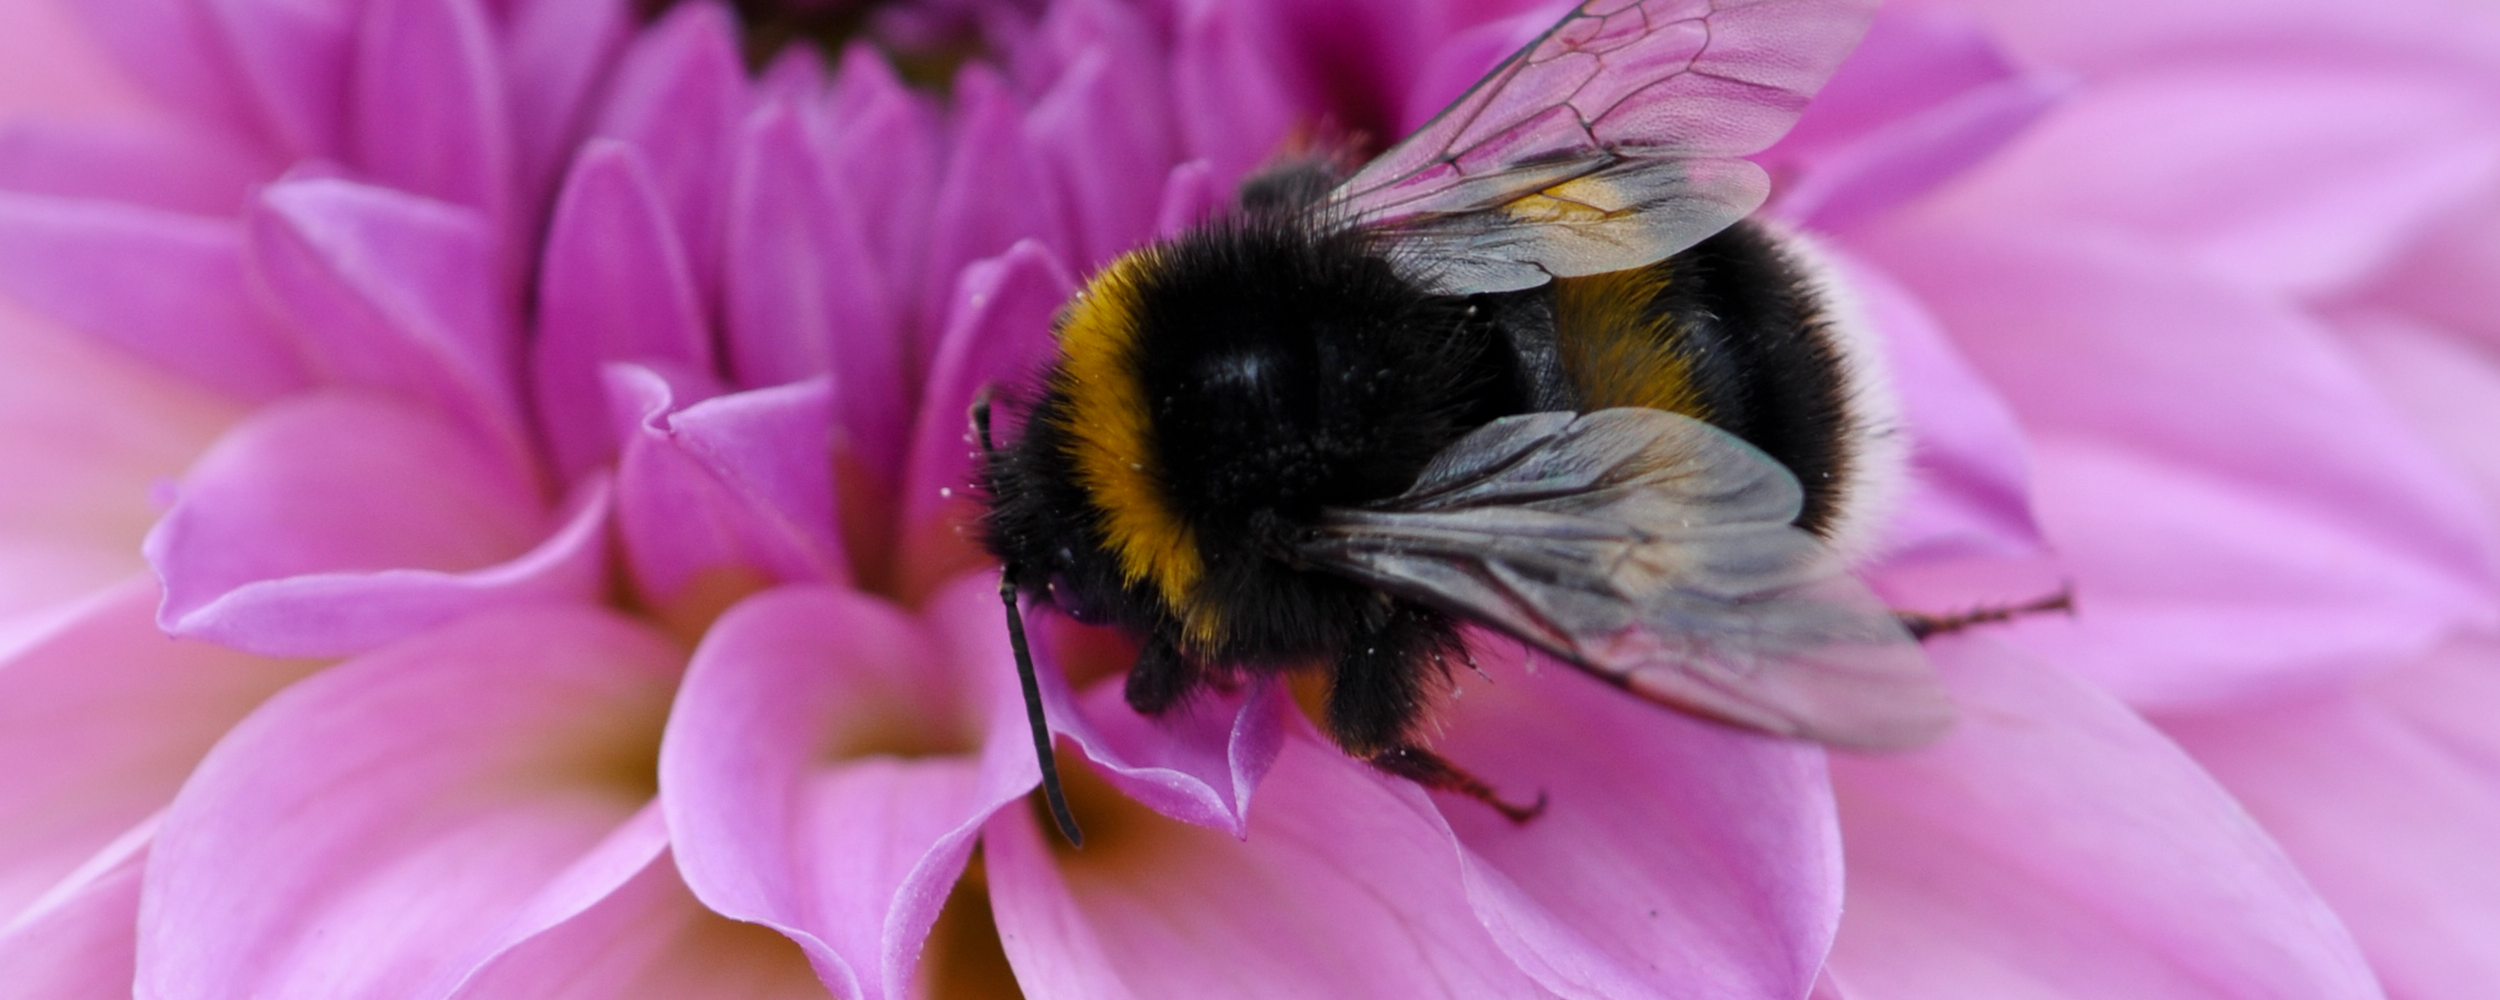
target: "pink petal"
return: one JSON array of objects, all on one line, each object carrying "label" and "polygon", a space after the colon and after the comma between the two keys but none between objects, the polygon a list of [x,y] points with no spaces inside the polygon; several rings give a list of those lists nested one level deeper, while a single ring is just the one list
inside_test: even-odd
[{"label": "pink petal", "polygon": [[50,117],[24,117],[0,124],[0,188],[31,193],[130,202],[146,207],[225,217],[247,202],[250,189],[279,173],[279,165],[262,150],[195,122],[166,118],[82,122]]},{"label": "pink petal", "polygon": [[1192,226],[1220,216],[1233,202],[1232,192],[1220,189],[1214,180],[1212,162],[1200,158],[1175,165],[1166,176],[1156,218],[1155,235],[1159,238],[1174,236]]},{"label": "pink petal", "polygon": [[[867,247],[877,248],[877,263],[884,272],[888,299],[897,310],[910,311],[919,307],[921,277],[931,229],[928,214],[943,167],[936,116],[930,100],[900,80],[882,54],[863,42],[855,42],[837,59],[836,76],[824,110],[834,191],[879,193],[879,197],[861,201]],[[934,318],[918,317],[921,325],[934,325]],[[915,361],[923,355],[905,353]]]},{"label": "pink petal", "polygon": [[[1012,710],[1005,684],[969,685],[955,676],[913,620],[891,606],[853,591],[787,587],[750,599],[719,620],[698,650],[672,717],[662,760],[662,787],[680,867],[696,896],[717,913],[774,927],[799,942],[829,986],[842,996],[902,997],[921,942],[971,851],[981,820],[1031,787],[1037,776],[1021,712]],[[945,623],[958,598],[933,611],[933,622]]]},{"label": "pink petal", "polygon": [[2190,264],[2252,287],[2304,295],[2346,286],[2387,261],[2406,240],[2500,168],[2500,116],[2493,116],[2487,90],[2418,81],[2382,71],[2304,65],[2182,68],[2097,81],[1957,189],[1942,210],[1965,217],[2046,227],[2117,228],[2173,248]]},{"label": "pink petal", "polygon": [[716,187],[729,165],[734,132],[748,107],[747,86],[736,40],[738,30],[724,4],[701,2],[676,4],[660,20],[641,31],[617,69],[596,126],[597,134],[623,140],[648,160],[655,185],[685,245],[689,264],[708,301],[721,259],[721,227]]},{"label": "pink petal", "polygon": [[[1299,996],[1394,997],[1550,996],[1506,957],[1469,907],[1464,877],[1445,832],[1405,787],[1354,763],[1303,728],[1286,740],[1246,839],[1173,821],[1083,787],[1097,779],[1078,773],[1080,812],[1089,819],[1087,847],[1074,854],[1046,846],[1031,810],[1001,810],[983,830],[988,879],[1001,935],[1027,995],[1037,998]],[[1062,755],[1062,769],[1088,770],[1076,755]]]},{"label": "pink petal", "polygon": [[[968,411],[973,398],[985,385],[1023,392],[1054,350],[1051,317],[1076,289],[1058,258],[1040,242],[1027,240],[998,257],[965,267],[920,405],[904,479],[902,564],[913,579],[925,583],[951,576],[966,565],[956,527],[975,510],[970,493],[976,444],[972,441]],[[993,431],[998,442],[1013,441],[1020,430],[1020,413],[1005,413]]]},{"label": "pink petal", "polygon": [[335,179],[284,181],[265,190],[249,223],[246,252],[250,269],[293,324],[299,345],[323,380],[340,385],[377,388],[437,409],[519,458],[524,453],[516,378],[519,332],[513,328],[514,300],[499,275],[494,235],[476,212],[404,193]]},{"label": "pink petal", "polygon": [[1095,23],[1068,67],[1036,101],[1024,120],[1027,139],[1054,175],[1072,242],[1066,249],[1087,270],[1150,238],[1158,206],[1154,186],[1177,158],[1168,85],[1161,71],[1161,54],[1134,14],[1109,5],[1070,3],[1053,8],[1053,19],[1075,19],[1074,11],[1088,12]]},{"label": "pink petal", "polygon": [[[934,213],[925,223],[930,234],[919,309],[924,329],[940,329],[934,319],[947,316],[949,334],[960,313],[948,309],[972,279],[966,272],[976,262],[1008,250],[1019,241],[1032,239],[1055,249],[1074,246],[1060,226],[1061,210],[1041,171],[1040,160],[1022,129],[1022,110],[995,73],[974,62],[958,76],[954,98],[953,149],[935,196]],[[920,341],[916,362],[920,370],[935,371],[945,337]]]},{"label": "pink petal", "polygon": [[492,25],[476,0],[371,0],[364,12],[356,40],[350,136],[356,164],[378,182],[441,201],[468,206],[498,224],[512,224],[516,164],[512,128]]},{"label": "pink petal", "polygon": [[660,855],[594,906],[499,955],[473,975],[454,996],[460,1000],[662,1000],[797,1000],[827,995],[798,948],[769,930],[726,919],[705,909],[686,889],[665,853]]},{"label": "pink petal", "polygon": [[98,116],[145,108],[150,98],[111,58],[104,46],[81,23],[80,8],[88,5],[57,0],[20,0],[0,8],[0,118],[35,112]]},{"label": "pink petal", "polygon": [[[225,44],[221,26],[207,4],[192,0],[82,0],[61,5],[75,12],[88,35],[114,58],[120,69],[145,87],[153,98],[165,102],[196,119],[224,127],[240,136],[263,136],[269,133]],[[44,33],[30,33],[25,40],[65,56],[77,50],[47,43]]]},{"label": "pink petal", "polygon": [[2474,202],[2463,206],[2418,234],[2416,242],[2385,268],[2363,295],[2370,304],[2398,310],[2489,343],[2500,344],[2500,298],[2486,293],[2500,278],[2500,185],[2495,185]]},{"label": "pink petal", "polygon": [[337,158],[347,149],[348,95],[358,13],[363,4],[352,0],[308,0],[284,4],[237,0],[200,0],[233,58],[234,73],[284,147],[297,158]]},{"label": "pink petal", "polygon": [[[1522,826],[1463,796],[1432,797],[1464,852],[1469,904],[1503,951],[1547,988],[1568,996],[1799,996],[1821,965],[1840,911],[1840,845],[1821,754],[1804,745],[1741,732],[1646,703],[1550,660],[1525,673],[1519,647],[1502,641],[1479,656],[1486,677],[1459,676],[1460,690],[1435,714],[1436,748],[1513,799],[1547,798],[1545,814]],[[1282,775],[1263,792],[1263,811],[1277,794]]]},{"label": "pink petal", "polygon": [[533,0],[507,18],[501,44],[515,173],[524,205],[539,206],[552,196],[573,153],[587,129],[594,95],[629,38],[632,13],[621,4]]},{"label": "pink petal", "polygon": [[1830,231],[1917,197],[1989,156],[2032,124],[2070,91],[2074,82],[2060,73],[2026,72],[2009,63],[1978,23],[1964,16],[1913,8],[1886,8],[1878,14],[1864,41],[1820,92],[1785,139],[1758,157],[1781,180],[1773,212]]},{"label": "pink petal", "polygon": [[1851,1000],[2041,997],[2374,998],[2380,995],[2350,937],[2277,848],[2193,762],[2100,690],[1976,635],[1937,641],[1929,648],[1963,710],[1959,729],[1933,748],[1892,758],[1833,758],[1848,865],[1848,903],[1830,965]]},{"label": "pink petal", "polygon": [[[1046,714],[1054,733],[1068,736],[1099,769],[1103,778],[1130,798],[1170,818],[1246,838],[1251,796],[1281,750],[1286,714],[1293,710],[1282,685],[1262,683],[1240,692],[1212,692],[1157,718],[1143,717],[1127,706],[1118,676],[1095,685],[1080,702],[1066,691],[1063,678],[1054,670],[1044,674]],[[1011,659],[992,653],[993,671],[1014,670]]]},{"label": "pink petal", "polygon": [[637,402],[641,417],[628,436],[617,479],[617,524],[637,588],[658,608],[707,597],[686,593],[688,587],[722,574],[790,582],[847,580],[839,539],[834,533],[831,469],[823,459],[829,447],[829,397],[824,380],[716,397],[678,410],[664,380],[644,369],[622,366],[610,370],[611,393]]},{"label": "pink petal", "polygon": [[420,995],[449,987],[496,948],[501,924],[528,915],[532,899],[599,846],[647,800],[658,726],[679,667],[678,655],[664,639],[622,619],[589,609],[546,608],[485,614],[329,669],[274,699],[225,738],[178,795],[149,862],[138,966],[142,996],[317,995],[342,998]]},{"label": "pink petal", "polygon": [[13,763],[0,778],[0,812],[13,818],[0,829],[0,928],[25,917],[28,907],[166,805],[203,755],[234,724],[267,696],[308,672],[304,665],[268,661],[195,640],[167,640],[152,621],[157,588],[142,577],[95,596],[36,634],[17,638],[0,660],[0,757]]},{"label": "pink petal", "polygon": [[2331,0],[2206,0],[2193,4],[2136,2],[2085,9],[2065,4],[1999,0],[1982,4],[1995,28],[2025,53],[2038,60],[2108,72],[2233,57],[2242,60],[2318,65],[2351,64],[2489,70],[2489,53],[2500,44],[2500,19],[2481,6],[2430,0],[2389,0],[2364,7]]},{"label": "pink petal", "polygon": [[334,655],[366,649],[477,610],[520,603],[585,600],[600,588],[607,485],[594,479],[553,519],[524,479],[441,420],[374,397],[319,394],[264,409],[225,437],[186,475],[180,499],[146,539],[147,556],[168,584],[161,620],[167,629],[274,655]]},{"label": "pink petal", "polygon": [[2196,278],[2150,246],[1994,230],[1901,229],[1860,246],[1922,295],[1971,359],[2003,392],[2035,436],[2036,502],[2046,532],[2074,571],[2081,617],[2018,627],[2025,641],[2143,703],[2169,703],[2266,685],[2408,654],[2456,623],[2482,616],[2491,596],[2493,542],[2471,488],[2408,428],[2317,324],[2262,299]]},{"label": "pink petal", "polygon": [[2038,553],[2041,542],[2030,508],[2027,445],[2008,402],[1981,376],[1917,299],[1880,269],[1836,249],[1826,248],[1823,255],[1839,277],[1839,289],[1862,317],[1883,360],[1909,446],[1909,465],[1883,539],[1871,549],[1896,565],[1978,557],[2026,556]]},{"label": "pink petal", "polygon": [[2391,995],[2413,998],[2474,997],[2500,974],[2500,958],[2488,945],[2500,927],[2500,869],[2488,848],[2500,831],[2500,738],[2484,717],[2500,689],[2493,679],[2500,648],[2480,641],[2453,645],[2426,661],[2375,679],[2367,691],[2327,691],[2309,697],[2208,715],[2165,720],[2164,726],[2265,825],[2352,929]]},{"label": "pink petal", "polygon": [[153,367],[0,304],[0,406],[0,468],[15,470],[8,489],[0,490],[0,623],[61,602],[81,599],[145,571],[138,543],[161,513],[151,489],[189,464],[241,411],[230,401],[167,377]]},{"label": "pink petal", "polygon": [[1274,58],[1273,15],[1267,6],[1202,1],[1180,4],[1178,33],[1172,58],[1174,116],[1186,156],[1207,161],[1217,182],[1227,191],[1243,176],[1270,158],[1302,113],[1293,105],[1288,84],[1279,78],[1282,63]]},{"label": "pink petal", "polygon": [[305,365],[276,322],[245,290],[241,235],[232,223],[108,202],[0,193],[0,289],[39,311],[133,351],[204,385],[251,400],[269,399],[306,385]]},{"label": "pink petal", "polygon": [[2474,484],[2489,510],[2500,515],[2500,448],[2496,448],[2488,429],[2500,425],[2500,361],[2489,348],[2430,330],[2395,315],[2365,314],[2345,318],[2341,323],[2365,367],[2385,396]]},{"label": "pink petal", "polygon": [[134,850],[119,858],[106,870],[40,914],[0,927],[0,967],[10,972],[0,983],[0,1000],[112,1000],[131,996],[144,852]]},{"label": "pink petal", "polygon": [[537,408],[560,470],[568,480],[611,458],[616,442],[600,372],[608,361],[648,362],[676,373],[709,373],[712,369],[710,333],[693,267],[646,160],[633,147],[611,140],[593,140],[582,149],[556,206],[540,270],[538,331],[533,353]]}]

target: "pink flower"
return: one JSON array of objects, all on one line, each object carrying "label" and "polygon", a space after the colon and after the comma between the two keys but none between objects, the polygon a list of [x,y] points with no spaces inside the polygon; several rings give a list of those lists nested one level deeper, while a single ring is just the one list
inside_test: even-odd
[{"label": "pink flower", "polygon": [[[2485,888],[2429,881],[2477,856],[2430,826],[2345,827],[2284,745],[2319,727],[2387,763],[2403,817],[2487,808],[2485,730],[2442,696],[2475,686],[2473,645],[2348,689],[2487,620],[2489,503],[2473,345],[2424,327],[2500,327],[2454,280],[2489,272],[2489,249],[2425,221],[2492,187],[2471,37],[2380,24],[2360,55],[2317,41],[2350,26],[2325,12],[2243,54],[2246,22],[2186,20],[2093,36],[2025,11],[1892,13],[1771,164],[1785,220],[1823,234],[1882,332],[1917,447],[1915,478],[1875,581],[1905,607],[2019,599],[2073,577],[2084,611],[1934,646],[1966,718],[1942,745],[1901,758],[1844,758],[1692,720],[1503,652],[1443,710],[1442,750],[1505,787],[1546,789],[1552,810],[1524,828],[1347,761],[1269,687],[1154,721],[1125,708],[1104,636],[1044,625],[1045,694],[1091,841],[1065,851],[1022,804],[1036,780],[990,572],[965,539],[965,405],[979,386],[1027,376],[1076,277],[1124,249],[1204,217],[1298,124],[1401,135],[1559,12],[1551,5],[1377,1],[932,3],[880,8],[867,31],[905,52],[975,51],[940,94],[905,83],[863,42],[828,64],[802,45],[750,73],[728,8],[688,1],[646,22],[603,0],[120,0],[81,7],[90,35],[41,0],[19,1],[1,60],[0,238],[0,459],[23,487],[0,501],[0,738],[24,764],[1,778],[0,886],[0,964],[29,995],[511,996],[910,995],[1016,984],[1033,996],[2375,996],[2375,969],[2409,995],[2461,995]],[[2326,142],[2315,108],[2385,129],[2389,151],[2242,186],[2251,158]],[[2413,869],[2354,847],[2353,830],[2450,846]],[[2430,51],[2452,60],[2415,80],[2372,59]],[[2199,128],[2204,98],[2247,130]]]}]

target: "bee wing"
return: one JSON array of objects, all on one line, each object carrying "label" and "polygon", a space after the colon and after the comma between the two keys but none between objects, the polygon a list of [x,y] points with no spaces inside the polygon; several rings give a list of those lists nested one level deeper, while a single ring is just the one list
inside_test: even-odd
[{"label": "bee wing", "polygon": [[1734,436],[1688,417],[1647,409],[1613,409],[1588,414],[1538,413],[1495,420],[1438,454],[1406,494],[1359,509],[1327,509],[1298,551],[1313,564],[1389,592],[1495,627],[1654,701],[1772,733],[1849,747],[1890,748],[1924,743],[1948,726],[1953,712],[1920,648],[1891,613],[1817,538],[1793,525],[1803,494],[1785,468]]},{"label": "bee wing", "polygon": [[1776,142],[1864,33],[1875,5],[1871,0],[1588,0],[1532,44],[1513,55],[1417,132],[1366,165],[1322,201],[1321,218],[1374,233],[1407,276],[1444,295],[1532,288],[1550,278],[1621,270],[1663,259],[1747,216],[1764,202],[1770,183],[1761,168],[1740,158]]}]

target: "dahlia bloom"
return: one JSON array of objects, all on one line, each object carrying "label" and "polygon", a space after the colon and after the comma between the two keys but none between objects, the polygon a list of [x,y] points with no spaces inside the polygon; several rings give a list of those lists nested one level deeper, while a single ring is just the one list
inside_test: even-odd
[{"label": "dahlia bloom", "polygon": [[[1916,449],[1911,489],[1871,579],[1906,608],[2007,600],[2075,580],[2080,613],[1933,645],[1965,719],[1938,747],[1893,758],[1843,758],[1674,715],[1493,643],[1442,713],[1441,750],[1502,786],[1547,790],[1550,812],[1525,827],[1347,761],[1273,688],[1255,687],[1150,721],[1118,698],[1118,641],[1038,618],[1045,692],[1089,845],[1056,846],[1025,803],[1036,780],[989,568],[964,538],[967,400],[1046,357],[1049,316],[1089,267],[1207,214],[1297,127],[1389,137],[1412,127],[1558,12],[1499,0],[938,2],[876,7],[847,48],[756,51],[805,5],[680,3],[654,13],[608,0],[115,0],[78,7],[16,0],[0,60],[0,352],[0,744],[0,995],[285,996],[1128,996],[2335,997],[2467,995],[2499,889],[2468,830],[2490,825],[2489,729],[2470,708],[2489,621],[2493,466],[2473,427],[2493,396],[2489,304],[2459,291],[2494,268],[2487,226],[2434,224],[2457,205],[2494,205],[2485,35],[2391,17],[2062,17],[2015,4],[1891,11],[1769,164],[1782,181],[1777,216],[1825,240],[1884,339]],[[2382,129],[2376,149],[2250,186],[2274,158],[2314,165],[2350,124]],[[2339,804],[2363,790],[2403,809],[2353,822]]]}]

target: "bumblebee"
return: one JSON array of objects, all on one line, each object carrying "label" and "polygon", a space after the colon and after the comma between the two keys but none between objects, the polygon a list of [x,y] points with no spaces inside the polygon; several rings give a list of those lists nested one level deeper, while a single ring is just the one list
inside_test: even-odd
[{"label": "bumblebee", "polygon": [[1902,462],[1874,362],[1804,251],[1748,216],[1766,199],[1768,177],[1742,158],[1777,139],[1863,31],[1872,5],[1851,0],[1590,0],[1502,64],[1419,131],[1352,172],[1319,158],[1272,168],[1244,184],[1237,213],[1113,260],[1060,313],[1057,350],[1015,441],[992,443],[986,402],[977,407],[986,546],[1004,565],[1002,588],[1053,812],[1072,841],[1021,625],[1018,593],[1143,640],[1124,692],[1138,712],[1163,713],[1205,686],[1278,671],[1325,670],[1324,728],[1344,750],[1386,771],[1485,801],[1518,820],[1534,815],[1425,748],[1416,732],[1470,625],[1498,631],[1649,700],[1744,727],[1855,748],[1912,745],[1941,732],[1952,713],[1912,633],[1846,567]]}]

